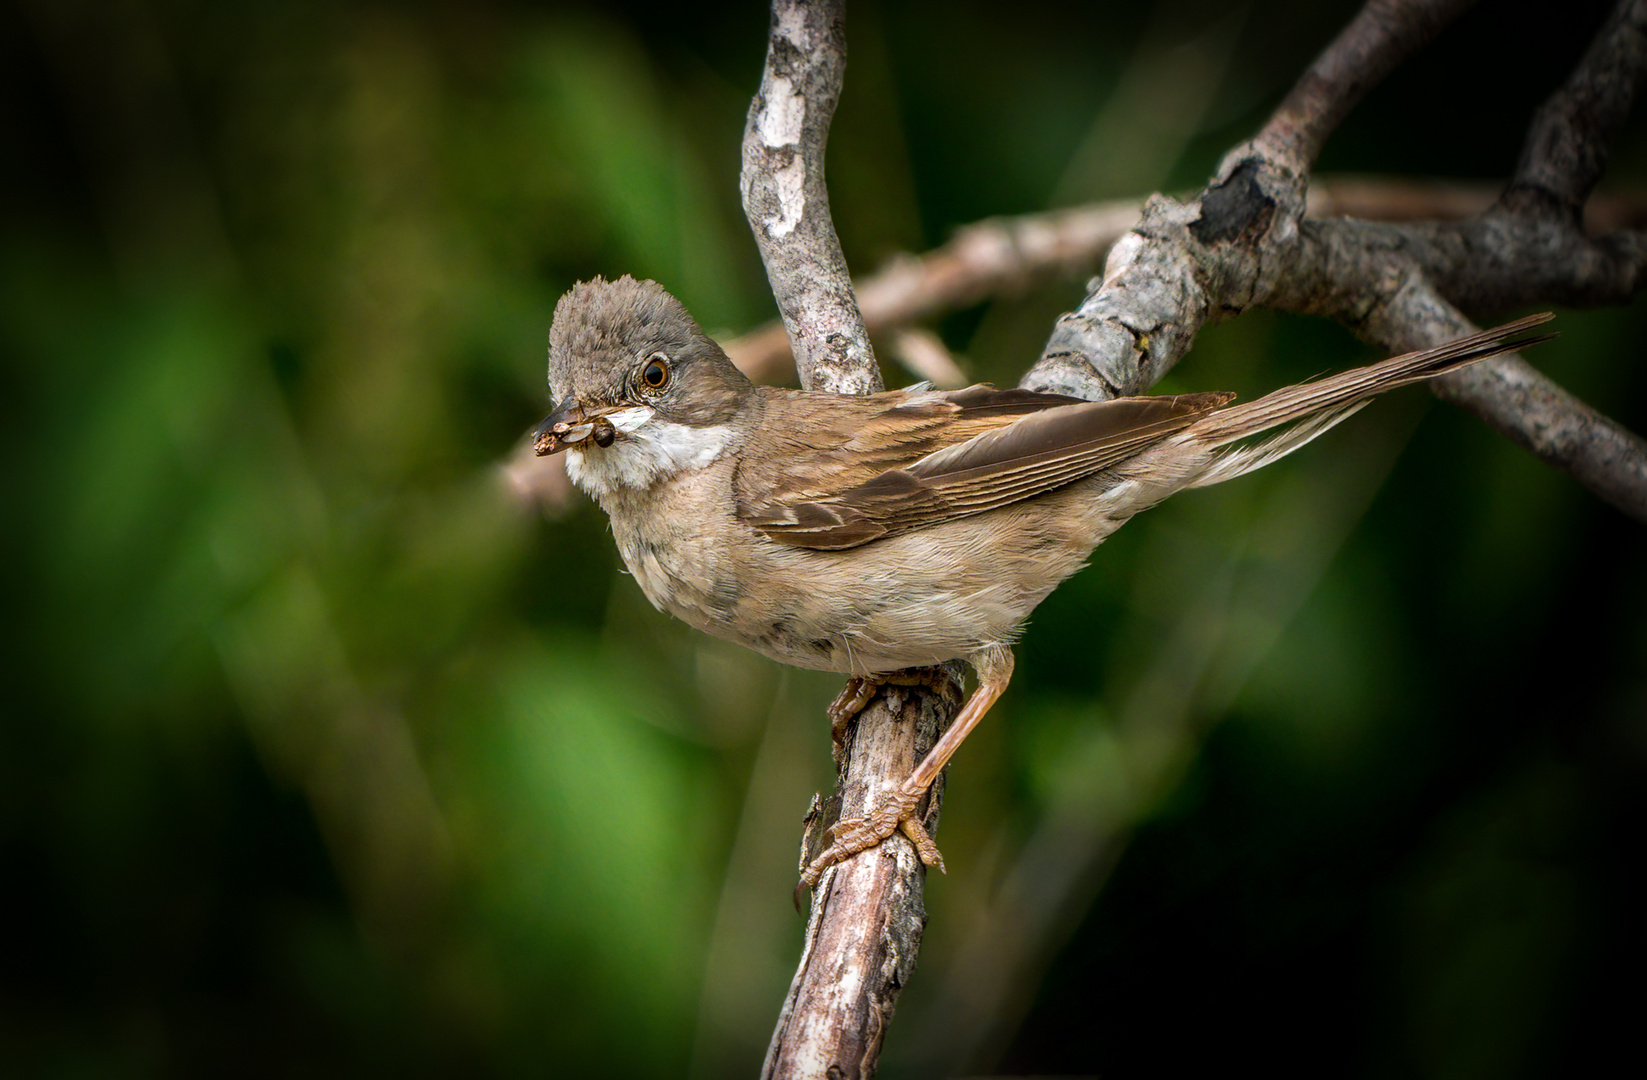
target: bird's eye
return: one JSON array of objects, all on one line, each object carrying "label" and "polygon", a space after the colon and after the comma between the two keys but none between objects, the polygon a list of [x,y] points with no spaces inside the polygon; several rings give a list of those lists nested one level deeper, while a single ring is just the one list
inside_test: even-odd
[{"label": "bird's eye", "polygon": [[665,356],[661,353],[651,356],[641,372],[641,380],[646,388],[654,391],[661,390],[668,385],[670,377],[670,370]]}]

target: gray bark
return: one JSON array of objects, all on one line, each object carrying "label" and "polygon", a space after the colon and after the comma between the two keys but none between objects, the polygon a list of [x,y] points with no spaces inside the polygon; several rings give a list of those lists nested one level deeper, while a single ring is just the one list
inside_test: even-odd
[{"label": "gray bark", "polygon": [[[773,0],[771,37],[760,90],[752,106],[743,142],[743,203],[774,290],[804,388],[842,393],[869,393],[881,389],[880,375],[828,209],[823,166],[828,129],[845,69],[841,0]],[[926,920],[922,897],[925,868],[906,838],[899,834],[829,870],[814,891],[802,959],[780,1013],[762,1073],[768,1078],[869,1077],[875,1073],[887,1024],[915,963]],[[836,797],[826,803],[831,812],[809,818],[808,836],[819,835],[838,815],[865,816],[879,798],[904,780],[958,711],[958,697],[924,690],[885,688],[848,725]],[[934,826],[942,791],[935,784],[925,812]]]},{"label": "gray bark", "polygon": [[[1021,381],[1025,387],[1099,399],[1142,392],[1166,373],[1189,349],[1199,328],[1258,305],[1333,318],[1393,352],[1436,345],[1474,329],[1469,317],[1490,317],[1527,304],[1595,305],[1625,302],[1640,287],[1646,238],[1633,228],[1591,238],[1582,231],[1582,210],[1647,68],[1647,0],[1623,0],[1571,77],[1535,115],[1516,175],[1494,206],[1466,222],[1389,224],[1304,220],[1310,165],[1332,128],[1377,79],[1467,5],[1456,1],[1373,0],[1321,55],[1257,137],[1228,154],[1212,184],[1187,203],[1159,196],[1148,201],[1140,224],[1111,250],[1104,275],[1077,310],[1061,318],[1040,360]],[[1518,357],[1502,357],[1437,381],[1433,388],[1635,518],[1647,521],[1647,443],[1554,384]]]},{"label": "gray bark", "polygon": [[845,66],[843,0],[774,0],[768,52],[760,89],[751,106],[743,140],[741,186],[743,203],[793,348],[804,387],[859,395],[881,389],[879,372],[830,215],[825,179],[825,151],[829,126],[837,102]]}]

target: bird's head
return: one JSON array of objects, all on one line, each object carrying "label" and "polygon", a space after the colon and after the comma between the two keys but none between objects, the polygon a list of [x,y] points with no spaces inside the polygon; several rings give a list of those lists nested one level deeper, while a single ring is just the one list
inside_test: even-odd
[{"label": "bird's head", "polygon": [[585,490],[598,495],[618,487],[647,487],[661,479],[708,463],[730,444],[737,417],[756,392],[753,384],[734,367],[722,349],[700,329],[684,306],[657,283],[624,276],[611,282],[598,278],[575,285],[558,302],[550,334],[548,381],[555,409],[534,432],[534,449],[540,456],[571,449],[567,469]]}]

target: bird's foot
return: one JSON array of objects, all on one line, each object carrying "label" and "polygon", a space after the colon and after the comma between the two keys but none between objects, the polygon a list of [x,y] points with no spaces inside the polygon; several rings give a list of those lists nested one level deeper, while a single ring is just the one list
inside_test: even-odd
[{"label": "bird's foot", "polygon": [[[866,817],[840,820],[828,830],[829,847],[807,865],[794,894],[798,911],[803,890],[816,885],[829,867],[859,852],[878,845],[899,830],[912,842],[923,864],[944,871],[943,858],[915,811],[959,746],[1003,692],[1011,676],[1013,661],[1011,650],[1002,644],[979,652],[968,658],[979,674],[979,685],[950,725],[897,789],[881,799]],[[944,678],[947,690],[950,676],[944,668],[912,670],[880,677],[883,682],[909,676],[923,683],[935,677]],[[861,687],[853,686],[851,697],[868,696]],[[845,692],[838,701],[851,700]]]},{"label": "bird's foot", "polygon": [[812,861],[801,874],[800,889],[815,886],[825,870],[853,855],[876,846],[896,832],[901,832],[911,841],[924,865],[945,871],[942,855],[916,814],[916,809],[926,792],[925,787],[915,787],[907,782],[889,794],[865,817],[840,820],[827,831],[831,845]]},{"label": "bird's foot", "polygon": [[919,667],[866,676],[852,676],[828,708],[835,759],[839,762],[844,754],[846,727],[883,687],[889,685],[910,687],[925,686],[941,693],[948,691],[956,682],[954,677],[942,667]]}]

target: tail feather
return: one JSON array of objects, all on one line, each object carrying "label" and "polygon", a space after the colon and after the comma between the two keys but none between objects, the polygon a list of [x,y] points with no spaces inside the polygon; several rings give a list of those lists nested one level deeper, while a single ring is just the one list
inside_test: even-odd
[{"label": "tail feather", "polygon": [[1370,403],[1370,397],[1309,415],[1288,425],[1275,435],[1259,443],[1248,445],[1224,446],[1215,453],[1210,464],[1196,473],[1185,489],[1206,487],[1242,476],[1275,462],[1317,438]]},{"label": "tail feather", "polygon": [[1254,401],[1219,409],[1185,429],[1183,436],[1207,446],[1223,446],[1281,425],[1329,414],[1333,421],[1295,444],[1284,435],[1264,443],[1290,443],[1286,449],[1264,459],[1270,461],[1299,447],[1352,413],[1346,407],[1383,392],[1439,376],[1493,356],[1549,341],[1556,334],[1534,334],[1525,338],[1516,335],[1554,319],[1556,315],[1547,310],[1431,349],[1423,349],[1320,379],[1277,390]]},{"label": "tail feather", "polygon": [[1217,449],[1247,437],[1285,425],[1285,429],[1262,443],[1223,449],[1189,486],[1200,487],[1228,480],[1268,464],[1301,447],[1359,410],[1370,398],[1388,390],[1434,378],[1475,362],[1552,339],[1554,334],[1518,336],[1554,317],[1547,311],[1442,345],[1309,382],[1283,388],[1256,400],[1219,409],[1185,429],[1178,438]]}]

